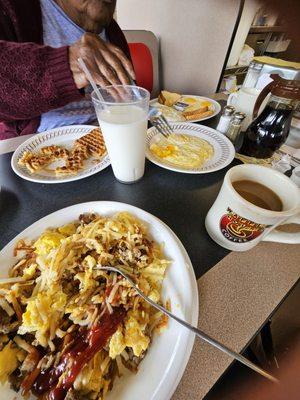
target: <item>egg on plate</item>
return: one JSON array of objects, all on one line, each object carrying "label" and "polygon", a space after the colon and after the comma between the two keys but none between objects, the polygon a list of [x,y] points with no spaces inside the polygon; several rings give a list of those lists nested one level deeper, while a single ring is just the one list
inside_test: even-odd
[{"label": "egg on plate", "polygon": [[155,143],[151,144],[150,149],[153,154],[159,158],[163,159],[174,165],[187,169],[196,168],[203,166],[205,162],[213,157],[214,151],[213,146],[206,141],[197,137],[183,134],[173,134],[167,139],[162,137]]}]

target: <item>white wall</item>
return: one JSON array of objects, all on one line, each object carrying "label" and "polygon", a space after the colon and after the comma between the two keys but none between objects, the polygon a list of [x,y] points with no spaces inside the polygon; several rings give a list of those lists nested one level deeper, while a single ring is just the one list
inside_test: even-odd
[{"label": "white wall", "polygon": [[118,0],[117,7],[117,19],[123,29],[143,29],[152,31],[160,38],[161,44],[162,66],[162,80],[165,89],[194,94],[207,94],[215,92],[220,76],[238,12],[240,0]]}]

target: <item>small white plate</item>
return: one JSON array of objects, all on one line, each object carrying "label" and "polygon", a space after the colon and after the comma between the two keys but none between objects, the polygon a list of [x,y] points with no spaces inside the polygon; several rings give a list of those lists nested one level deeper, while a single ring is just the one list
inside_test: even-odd
[{"label": "small white plate", "polygon": [[19,146],[14,153],[12,157],[11,164],[12,168],[17,175],[24,179],[34,182],[51,184],[69,182],[85,178],[101,171],[111,164],[107,154],[102,157],[99,162],[95,163],[95,158],[92,157],[85,161],[84,168],[75,175],[60,176],[56,176],[54,172],[43,170],[41,170],[34,174],[27,170],[27,168],[19,165],[18,164],[19,159],[21,158],[25,151],[38,152],[43,147],[51,145],[60,145],[65,147],[71,149],[75,140],[95,129],[95,126],[89,125],[75,125],[71,126],[67,126],[54,129],[34,135]]},{"label": "small white plate", "polygon": [[[221,109],[221,105],[216,101],[210,98],[205,97],[201,96],[191,95],[185,95],[185,94],[181,96],[184,97],[189,97],[194,98],[198,100],[209,101],[211,104],[211,109],[214,111],[212,115],[204,117],[203,118],[190,120],[185,122],[186,121],[179,121],[182,123],[191,123],[203,121],[208,119],[212,118],[220,113]],[[154,105],[157,101],[158,103],[158,98],[156,98],[150,101],[150,105]],[[169,107],[172,108],[174,107]]]},{"label": "small white plate", "polygon": [[[78,219],[80,214],[92,212],[107,216],[111,216],[122,211],[127,211],[139,218],[148,228],[149,234],[155,241],[164,245],[164,253],[167,259],[172,260],[172,264],[168,268],[163,284],[163,299],[170,299],[172,312],[179,317],[196,326],[198,319],[198,293],[197,284],[193,268],[188,255],[181,242],[169,227],[156,217],[143,210],[127,204],[115,202],[98,201],[79,204],[59,210],[41,219],[26,229],[5,246],[0,253],[1,277],[7,276],[9,269],[16,263],[17,259],[13,254],[15,246],[20,239],[35,239],[47,228],[60,226]],[[159,335],[155,335],[144,359],[139,366],[137,374],[130,373],[126,374],[120,379],[116,379],[112,392],[108,395],[107,400],[170,400],[183,374],[192,350],[195,336],[192,332],[170,319],[166,331]],[[17,396],[13,391],[0,385],[1,399],[11,400],[16,399],[22,399],[21,395]],[[33,395],[28,400],[34,400]]]},{"label": "small white plate", "polygon": [[148,129],[146,141],[146,157],[155,164],[163,168],[178,172],[190,174],[200,174],[213,172],[224,168],[231,163],[235,155],[235,150],[233,145],[227,137],[214,129],[201,125],[190,123],[170,123],[175,133],[193,136],[203,139],[213,146],[214,150],[214,154],[212,158],[204,163],[204,165],[198,168],[183,168],[175,165],[170,162],[158,157],[150,151],[150,146],[161,139],[161,134],[157,131],[155,127]]}]

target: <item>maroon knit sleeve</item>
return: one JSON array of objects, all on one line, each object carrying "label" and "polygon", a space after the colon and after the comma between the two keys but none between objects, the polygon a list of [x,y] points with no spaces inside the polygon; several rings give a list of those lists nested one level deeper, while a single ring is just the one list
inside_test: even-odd
[{"label": "maroon knit sleeve", "polygon": [[68,56],[68,47],[54,48],[47,46],[43,46],[32,43],[21,43],[0,41],[0,120],[5,121],[28,119],[38,116],[52,109],[58,108],[63,106],[70,102],[82,99],[82,95],[75,85],[69,65]]}]

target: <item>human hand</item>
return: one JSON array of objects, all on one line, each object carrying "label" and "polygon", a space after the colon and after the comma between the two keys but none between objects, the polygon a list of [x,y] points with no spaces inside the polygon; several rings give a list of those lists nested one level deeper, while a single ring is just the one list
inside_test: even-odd
[{"label": "human hand", "polygon": [[100,86],[117,85],[123,84],[121,85],[132,84],[131,80],[135,80],[135,75],[132,64],[125,55],[121,49],[114,45],[104,41],[97,35],[89,33],[85,33],[79,40],[69,47],[69,61],[75,84],[78,89],[86,87],[89,83],[87,77],[78,64],[78,58],[82,58],[96,83]]}]

